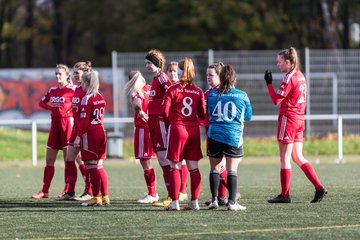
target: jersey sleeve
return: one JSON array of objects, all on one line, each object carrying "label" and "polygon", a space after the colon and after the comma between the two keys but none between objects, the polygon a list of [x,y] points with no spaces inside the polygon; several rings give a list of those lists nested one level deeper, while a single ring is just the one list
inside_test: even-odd
[{"label": "jersey sleeve", "polygon": [[201,95],[201,96],[198,108],[198,115],[201,120],[204,120],[206,115],[206,111],[207,113],[206,109],[205,98],[203,93],[200,89]]},{"label": "jersey sleeve", "polygon": [[50,100],[50,89],[41,99],[39,103],[39,106],[44,109],[49,110],[50,110],[51,112],[52,108],[48,103]]},{"label": "jersey sleeve", "polygon": [[85,132],[89,123],[90,119],[91,110],[91,106],[89,106],[89,98],[90,97],[86,96],[81,100],[80,109],[80,113],[78,127],[78,131],[77,136],[81,137]]},{"label": "jersey sleeve", "polygon": [[267,86],[269,94],[270,97],[273,103],[273,104],[277,105],[281,103],[283,101],[284,97],[276,93],[273,88],[272,84],[268,84]]},{"label": "jersey sleeve", "polygon": [[244,103],[245,101],[245,109],[244,120],[246,121],[250,121],[252,117],[252,107],[248,96],[245,92]]},{"label": "jersey sleeve", "polygon": [[163,118],[166,128],[167,129],[169,125],[169,119],[171,103],[171,94],[169,90],[167,90],[164,95],[163,106],[162,105],[163,111]]},{"label": "jersey sleeve", "polygon": [[165,90],[169,88],[172,84],[171,83],[167,78],[166,74],[164,73],[162,73],[159,77],[159,81],[162,86],[163,86]]}]

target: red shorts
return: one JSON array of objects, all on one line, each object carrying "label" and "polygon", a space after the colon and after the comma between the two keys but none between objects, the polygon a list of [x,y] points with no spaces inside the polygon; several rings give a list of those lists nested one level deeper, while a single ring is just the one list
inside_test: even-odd
[{"label": "red shorts", "polygon": [[83,161],[105,159],[106,157],[106,149],[107,143],[105,130],[101,128],[97,128],[83,134],[81,138],[81,156]]},{"label": "red shorts", "polygon": [[134,154],[136,159],[148,159],[153,158],[155,157],[155,153],[152,146],[149,129],[148,127],[141,128],[139,127],[135,127],[134,138]]},{"label": "red shorts", "polygon": [[72,132],[70,137],[67,143],[67,145],[69,145],[73,146],[73,144],[77,136],[78,128],[74,126],[73,127]]},{"label": "red shorts", "polygon": [[48,138],[47,146],[50,148],[60,150],[67,146],[67,143],[71,135],[73,122],[73,118],[71,117],[67,117],[69,118],[53,118],[51,121],[51,126]]},{"label": "red shorts", "polygon": [[166,150],[167,146],[167,136],[165,126],[163,119],[161,116],[154,115],[150,115],[148,120],[148,124],[153,148],[155,152],[163,150]]},{"label": "red shorts", "polygon": [[201,143],[200,130],[199,126],[172,125],[170,124],[169,128],[168,137],[169,141],[168,142],[168,147],[166,155],[168,160],[175,162],[179,162],[183,160],[183,159],[188,160],[197,161],[203,158],[201,147]]},{"label": "red shorts", "polygon": [[298,119],[290,118],[284,115],[279,115],[278,120],[278,129],[277,138],[279,142],[286,143],[303,142],[303,132],[305,128],[304,125],[304,120],[302,119]]}]

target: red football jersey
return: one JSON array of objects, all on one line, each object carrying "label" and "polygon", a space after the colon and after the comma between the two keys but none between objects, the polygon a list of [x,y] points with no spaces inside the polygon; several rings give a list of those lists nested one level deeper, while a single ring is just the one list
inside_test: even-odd
[{"label": "red football jersey", "polygon": [[171,86],[171,83],[167,78],[166,74],[162,72],[160,75],[154,77],[152,81],[151,88],[150,96],[149,97],[148,114],[151,115],[162,115],[162,104],[165,92],[168,87]]},{"label": "red football jersey", "polygon": [[[146,84],[142,89],[141,91],[142,91],[144,96],[143,98],[138,94],[134,95],[136,96],[131,97],[131,101],[132,101],[136,98],[140,99],[142,103],[142,111],[146,113],[148,113],[149,95],[150,95],[151,85]],[[134,119],[134,123],[135,127],[144,127],[148,124],[139,117],[135,113]]]},{"label": "red football jersey", "polygon": [[75,90],[74,86],[70,86],[69,84],[61,88],[59,86],[50,88],[48,92],[42,97],[39,103],[39,106],[43,108],[51,111],[51,117],[54,118],[71,117],[73,116],[72,109],[72,98],[74,94],[74,90]]},{"label": "red football jersey", "polygon": [[205,115],[205,104],[204,95],[201,89],[197,87],[193,84],[189,84],[184,86],[180,83],[177,83],[170,87],[166,92],[164,98],[163,110],[164,114],[164,118],[168,123],[172,123],[191,126],[198,126],[198,117],[203,119]]},{"label": "red football jersey", "polygon": [[74,96],[73,94],[72,101],[72,105],[74,121],[74,125],[73,128],[76,129],[77,129],[78,125],[78,123],[80,115],[80,106],[81,100],[86,94],[83,90],[81,86],[79,85],[80,86],[76,86]]},{"label": "red football jersey", "polygon": [[81,101],[80,108],[80,116],[78,126],[78,131],[77,136],[81,136],[86,132],[99,128],[103,128],[104,117],[105,111],[106,102],[103,97],[99,92],[95,96],[87,95],[84,96]]},{"label": "red football jersey", "polygon": [[285,98],[281,103],[279,111],[279,114],[284,115],[288,115],[289,117],[302,118],[305,112],[306,104],[306,82],[305,78],[302,73],[298,70],[293,70],[284,77],[282,81],[281,85],[277,92],[277,94]]}]

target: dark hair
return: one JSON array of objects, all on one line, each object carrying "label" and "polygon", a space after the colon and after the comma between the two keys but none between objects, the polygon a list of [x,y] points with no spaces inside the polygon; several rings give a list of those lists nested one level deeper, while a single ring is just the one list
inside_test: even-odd
[{"label": "dark hair", "polygon": [[214,69],[217,75],[219,76],[222,68],[226,65],[223,64],[225,63],[219,62],[208,66],[208,69]]},{"label": "dark hair", "polygon": [[219,92],[219,94],[230,91],[231,87],[236,84],[236,73],[234,69],[231,65],[227,65],[222,68],[219,76],[220,78],[220,85],[218,90]]},{"label": "dark hair", "polygon": [[278,56],[280,56],[285,60],[289,60],[291,64],[291,70],[298,69],[300,68],[299,60],[297,52],[295,48],[293,47],[288,48],[290,49],[285,49],[280,51],[278,54]]}]

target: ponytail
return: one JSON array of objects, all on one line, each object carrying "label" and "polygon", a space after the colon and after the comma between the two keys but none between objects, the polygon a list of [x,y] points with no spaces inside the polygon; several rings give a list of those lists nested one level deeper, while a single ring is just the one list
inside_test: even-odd
[{"label": "ponytail", "polygon": [[288,48],[290,49],[285,49],[280,51],[278,54],[280,56],[285,60],[289,60],[291,64],[291,70],[298,69],[300,68],[298,55],[296,49],[293,47]]}]

